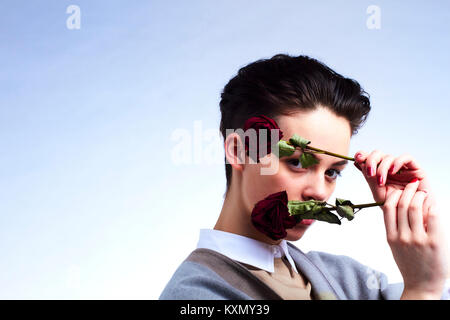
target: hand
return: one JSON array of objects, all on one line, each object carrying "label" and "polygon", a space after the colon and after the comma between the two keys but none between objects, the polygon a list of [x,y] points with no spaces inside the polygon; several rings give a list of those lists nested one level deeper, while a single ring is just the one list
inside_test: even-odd
[{"label": "hand", "polygon": [[392,189],[388,192],[383,208],[387,239],[404,281],[404,290],[401,299],[440,299],[448,270],[448,261],[446,243],[443,233],[437,207],[432,206],[424,213],[424,203],[427,196],[426,192],[418,191],[419,181],[406,184],[404,190]]},{"label": "hand", "polygon": [[403,190],[410,181],[416,177],[419,181],[418,190],[427,192],[428,196],[425,205],[425,215],[430,207],[436,204],[435,197],[431,189],[430,184],[423,169],[417,163],[410,154],[404,154],[398,157],[383,153],[379,150],[375,150],[369,154],[363,151],[358,151],[355,155],[355,165],[363,174],[371,189],[375,202],[384,202],[387,194],[393,190]]}]

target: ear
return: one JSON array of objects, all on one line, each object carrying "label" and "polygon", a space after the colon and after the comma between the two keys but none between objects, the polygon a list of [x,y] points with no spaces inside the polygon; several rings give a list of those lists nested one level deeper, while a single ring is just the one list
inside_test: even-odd
[{"label": "ear", "polygon": [[231,165],[235,169],[239,171],[243,170],[245,162],[245,148],[241,140],[239,135],[236,133],[232,133],[227,136],[224,143],[225,149],[225,155],[227,163]]}]

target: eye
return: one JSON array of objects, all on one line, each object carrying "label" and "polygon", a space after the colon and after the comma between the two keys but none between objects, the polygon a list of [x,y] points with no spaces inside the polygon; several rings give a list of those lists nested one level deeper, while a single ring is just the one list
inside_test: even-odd
[{"label": "eye", "polygon": [[[330,169],[326,171],[326,172],[329,177],[334,180],[341,176],[341,171],[334,169]],[[301,169],[303,168],[299,159],[291,159],[287,161],[288,164],[295,169]],[[331,174],[328,173],[332,172],[331,173]]]},{"label": "eye", "polygon": [[294,167],[296,169],[300,169],[302,168],[301,161],[300,163],[299,159],[290,159],[292,160],[288,160],[288,164],[292,167]]},{"label": "eye", "polygon": [[331,175],[333,176],[329,176],[334,180],[337,179],[338,176],[341,176],[341,171],[334,169],[331,169],[327,170],[327,172],[330,172],[335,173]]}]

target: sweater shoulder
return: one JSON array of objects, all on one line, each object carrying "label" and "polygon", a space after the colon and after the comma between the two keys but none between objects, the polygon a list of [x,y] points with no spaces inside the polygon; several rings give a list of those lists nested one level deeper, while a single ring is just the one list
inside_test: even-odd
[{"label": "sweater shoulder", "polygon": [[398,299],[402,291],[402,284],[390,285],[386,275],[379,271],[373,269],[348,256],[332,254],[318,251],[309,251],[306,255],[315,265],[319,267],[329,280],[336,287],[349,299]]},{"label": "sweater shoulder", "polygon": [[345,255],[341,255],[333,254],[325,252],[317,251],[310,251],[306,253],[308,258],[316,264],[320,264],[332,269],[340,270],[344,270],[352,269],[355,271],[360,272],[368,268],[366,266],[354,259],[350,257]]},{"label": "sweater shoulder", "polygon": [[177,269],[163,290],[159,298],[161,300],[231,300],[229,299],[242,300],[251,299],[250,297],[228,284],[225,280],[212,270],[198,263],[190,261],[184,261]]}]

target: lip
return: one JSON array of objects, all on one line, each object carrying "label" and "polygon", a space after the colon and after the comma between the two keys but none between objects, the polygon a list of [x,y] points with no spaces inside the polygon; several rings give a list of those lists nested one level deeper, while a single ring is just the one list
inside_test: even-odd
[{"label": "lip", "polygon": [[315,220],[313,219],[304,219],[300,221],[299,224],[303,225],[307,225],[308,226],[314,223]]}]

